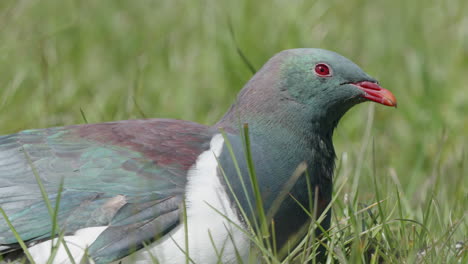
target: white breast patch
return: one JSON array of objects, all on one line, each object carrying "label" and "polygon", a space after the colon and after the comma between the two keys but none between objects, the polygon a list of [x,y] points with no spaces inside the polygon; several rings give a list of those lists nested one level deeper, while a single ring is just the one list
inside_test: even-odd
[{"label": "white breast patch", "polygon": [[[201,154],[194,165],[189,171],[186,193],[186,199],[188,234],[188,253],[193,262],[203,264],[220,263],[237,263],[236,250],[246,264],[250,246],[249,238],[235,225],[242,227],[241,222],[228,199],[228,195],[218,176],[218,163],[216,158],[221,154],[224,140],[221,134],[216,134],[210,142],[210,149]],[[185,231],[183,227],[177,230],[162,242],[149,247],[149,251],[141,250],[134,255],[125,259],[130,259],[129,263],[147,264],[150,259],[149,253],[154,256],[163,264],[177,264],[186,262],[185,247]]]}]

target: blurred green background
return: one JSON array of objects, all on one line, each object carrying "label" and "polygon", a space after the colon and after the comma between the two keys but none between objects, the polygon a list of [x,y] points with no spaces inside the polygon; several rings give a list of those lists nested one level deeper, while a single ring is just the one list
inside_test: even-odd
[{"label": "blurred green background", "polygon": [[[468,210],[467,162],[468,108],[468,1],[406,0],[385,1],[347,0],[309,1],[290,0],[258,1],[239,0],[233,1],[198,0],[187,1],[49,0],[1,0],[0,5],[0,132],[6,134],[29,128],[38,128],[84,123],[80,108],[90,123],[145,117],[161,117],[191,120],[211,125],[222,116],[244,84],[253,76],[238,54],[228,26],[231,22],[238,46],[257,69],[269,58],[281,50],[300,47],[317,47],[335,51],[351,59],[380,81],[381,85],[394,93],[398,100],[398,110],[372,104],[362,104],[351,110],[342,121],[335,133],[335,141],[340,167],[337,177],[337,184],[347,181],[341,200],[359,194],[358,200],[365,202],[373,198],[373,155],[375,159],[376,175],[384,197],[392,197],[397,187],[405,204],[405,217],[420,219],[425,203],[434,202],[440,210],[440,228],[464,219]],[[467,225],[465,221],[454,237],[466,239]]]}]

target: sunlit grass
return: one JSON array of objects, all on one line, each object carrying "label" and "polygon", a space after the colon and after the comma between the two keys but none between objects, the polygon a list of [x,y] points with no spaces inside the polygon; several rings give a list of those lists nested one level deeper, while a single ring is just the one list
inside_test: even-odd
[{"label": "sunlit grass", "polygon": [[335,189],[342,187],[335,197],[330,246],[333,250],[332,258],[341,263],[355,263],[365,259],[370,262],[411,263],[467,262],[466,252],[468,225],[466,220],[468,197],[467,177],[468,93],[468,2],[463,0],[443,1],[430,0],[398,1],[335,0],[327,1],[221,1],[209,0],[183,1],[45,0],[41,1],[17,0],[2,0],[0,4],[0,133],[12,133],[24,129],[146,117],[163,117],[184,119],[212,125],[226,111],[240,89],[252,74],[237,52],[229,28],[229,20],[238,45],[256,70],[275,53],[283,49],[299,47],[319,47],[334,50],[353,60],[395,94],[399,104],[396,110],[369,104],[357,106],[346,115],[338,127],[334,139],[339,164],[335,179]]}]

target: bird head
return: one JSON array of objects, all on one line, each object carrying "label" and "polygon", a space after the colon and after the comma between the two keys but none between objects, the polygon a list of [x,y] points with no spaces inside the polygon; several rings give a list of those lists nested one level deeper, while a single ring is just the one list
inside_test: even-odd
[{"label": "bird head", "polygon": [[279,87],[288,91],[288,95],[294,100],[312,107],[317,111],[321,109],[325,111],[337,108],[347,108],[358,103],[370,100],[388,106],[396,106],[397,104],[395,97],[391,92],[381,87],[376,80],[367,74],[358,66],[348,59],[334,52],[320,49],[295,49],[293,50],[287,50],[277,55],[282,61],[280,64],[280,80],[282,80]]},{"label": "bird head", "polygon": [[355,105],[362,102],[371,101],[387,106],[396,107],[397,103],[394,95],[389,91],[381,87],[377,81],[366,73],[358,66],[348,59],[334,52],[321,49],[304,48],[287,50],[278,53],[267,62],[246,85],[239,95],[237,101],[223,120],[232,120],[232,113],[234,112],[248,123],[258,123],[262,122],[270,126],[277,125],[288,126],[294,123],[300,124],[309,123],[308,120],[327,131],[331,131],[345,112]]}]

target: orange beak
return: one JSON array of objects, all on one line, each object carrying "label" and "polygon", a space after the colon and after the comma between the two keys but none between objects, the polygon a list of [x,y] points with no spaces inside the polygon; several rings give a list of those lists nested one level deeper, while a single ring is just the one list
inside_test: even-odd
[{"label": "orange beak", "polygon": [[357,87],[366,93],[362,96],[367,99],[384,105],[393,107],[397,107],[397,102],[395,96],[388,90],[381,87],[377,84],[373,82],[365,81],[361,81],[363,82],[351,83],[351,84]]}]

